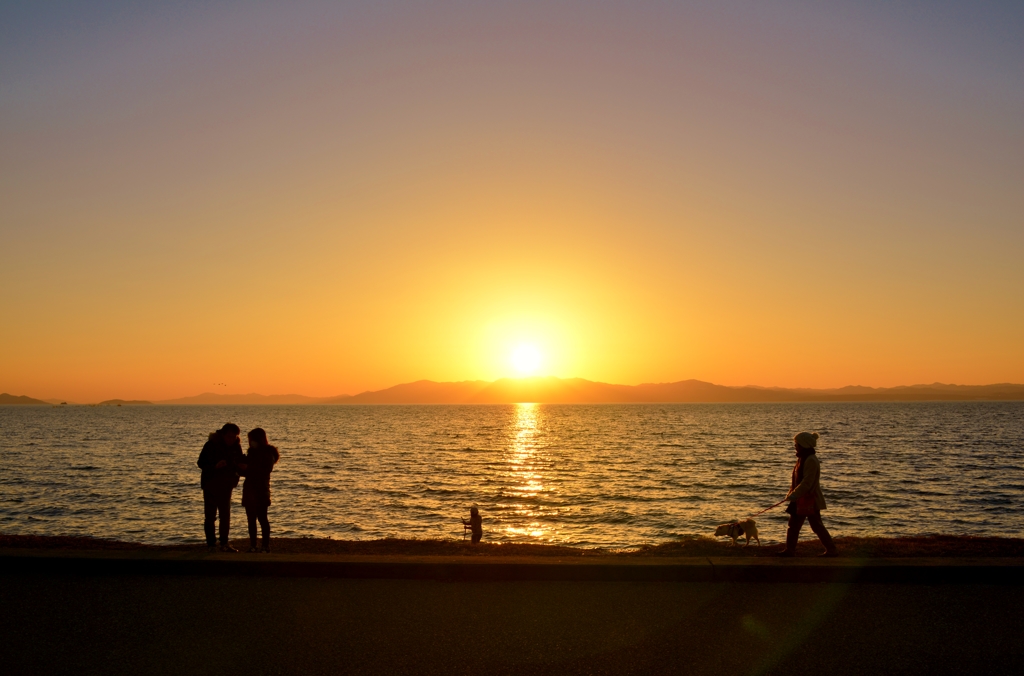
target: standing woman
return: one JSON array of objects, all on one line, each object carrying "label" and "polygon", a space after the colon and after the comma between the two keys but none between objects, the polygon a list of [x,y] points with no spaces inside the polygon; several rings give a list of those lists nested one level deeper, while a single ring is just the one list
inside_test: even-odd
[{"label": "standing woman", "polygon": [[812,531],[817,535],[826,549],[820,556],[835,557],[838,553],[832,537],[822,522],[821,511],[827,507],[820,485],[820,464],[816,456],[816,444],[819,437],[817,433],[800,432],[794,438],[797,460],[792,473],[791,488],[786,498],[790,503],[786,510],[790,515],[787,533],[786,549],[778,556],[793,557],[795,553],[800,531],[805,519],[809,521]]},{"label": "standing woman", "polygon": [[271,503],[270,492],[270,475],[280,456],[278,449],[269,444],[266,432],[261,428],[255,428],[248,433],[249,448],[246,457],[246,467],[242,495],[242,504],[246,512],[251,546],[249,552],[257,553],[256,522],[259,521],[262,533],[262,552],[270,553],[270,528],[268,516],[268,508]]}]

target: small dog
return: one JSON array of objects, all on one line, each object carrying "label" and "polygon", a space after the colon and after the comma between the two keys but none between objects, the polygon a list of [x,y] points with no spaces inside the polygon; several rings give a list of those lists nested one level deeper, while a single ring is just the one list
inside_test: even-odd
[{"label": "small dog", "polygon": [[746,546],[748,546],[752,538],[760,545],[756,524],[753,519],[745,519],[747,520],[732,523],[719,525],[715,532],[715,536],[727,536],[731,538],[734,546],[738,538],[745,535],[746,539]]}]

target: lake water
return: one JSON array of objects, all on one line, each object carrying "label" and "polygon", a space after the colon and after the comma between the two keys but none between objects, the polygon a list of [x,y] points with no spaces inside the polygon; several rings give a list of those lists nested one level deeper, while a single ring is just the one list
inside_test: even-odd
[{"label": "lake water", "polygon": [[[276,536],[329,536],[336,539],[413,538],[462,538],[460,520],[476,504],[485,518],[485,540],[619,547],[668,541],[684,534],[709,534],[716,524],[741,518],[779,501],[787,492],[793,460],[792,435],[801,430],[818,431],[823,490],[829,505],[824,518],[834,535],[974,534],[1024,537],[1024,402],[940,403],[413,406],[0,407],[0,532],[91,535],[154,543],[202,542],[202,502],[196,458],[209,432],[231,420],[244,430],[263,426],[283,456],[272,476],[271,522]],[[785,515],[780,508],[757,518],[765,542],[784,538]],[[244,514],[235,491],[234,535],[244,535]]]}]

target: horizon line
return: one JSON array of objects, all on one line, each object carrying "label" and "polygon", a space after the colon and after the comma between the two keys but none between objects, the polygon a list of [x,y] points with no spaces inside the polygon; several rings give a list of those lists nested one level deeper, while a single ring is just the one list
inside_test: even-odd
[{"label": "horizon line", "polygon": [[[564,378],[557,376],[527,376],[523,377],[505,377],[492,380],[478,380],[438,381],[423,379],[401,383],[376,390],[366,390],[352,394],[317,396],[294,393],[271,394],[267,395],[256,392],[232,393],[202,392],[197,394],[159,399],[132,399],[112,398],[94,402],[74,402],[57,397],[38,398],[4,393],[0,396],[16,399],[29,399],[41,404],[60,405],[144,404],[159,405],[185,404],[190,400],[205,398],[223,398],[298,399],[295,404],[340,403],[350,399],[370,398],[393,390],[415,386],[476,386],[484,390],[503,383],[514,386],[573,384],[598,388],[614,388],[625,391],[647,388],[667,388],[685,386],[714,388],[733,392],[762,393],[770,399],[772,395],[817,396],[832,399],[836,396],[876,395],[896,391],[942,389],[975,390],[989,388],[1021,388],[1024,392],[1024,384],[1005,382],[974,385],[936,382],[882,387],[858,385],[825,388],[748,385],[723,385],[691,378],[683,380],[664,382],[645,382],[634,385],[601,382],[578,377]],[[641,403],[636,400],[628,399],[623,401],[579,402],[584,403]],[[495,402],[440,402],[429,401],[420,403],[499,403]],[[504,403],[547,403],[540,400],[535,402],[511,401]],[[672,403],[668,401],[654,399],[649,403]],[[551,403],[570,403],[565,400]],[[12,401],[7,403],[29,403]]]}]

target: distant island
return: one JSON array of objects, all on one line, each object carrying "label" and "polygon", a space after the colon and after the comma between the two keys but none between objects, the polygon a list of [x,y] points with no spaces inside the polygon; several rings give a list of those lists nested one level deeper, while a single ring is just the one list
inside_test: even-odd
[{"label": "distant island", "polygon": [[48,402],[26,396],[17,396],[6,393],[0,393],[0,405],[36,405],[49,406],[52,405]]},{"label": "distant island", "polygon": [[[1024,401],[1024,385],[1010,383],[974,386],[937,383],[886,388],[851,386],[835,389],[777,388],[751,386],[731,387],[695,380],[630,386],[596,382],[577,378],[533,377],[492,381],[437,382],[426,380],[398,385],[382,390],[330,397],[312,397],[294,394],[275,395],[249,394],[238,395],[206,393],[191,397],[151,402],[147,401],[111,399],[98,403],[102,405],[309,405],[318,404],[355,405],[362,404],[503,404],[524,402],[578,404],[651,403],[735,403],[933,401]],[[45,401],[0,393],[0,405],[51,405]]]},{"label": "distant island", "polygon": [[154,402],[160,405],[215,405],[219,404],[236,405],[311,404],[334,403],[331,398],[318,398],[295,394],[275,395],[250,394],[232,395],[209,393],[205,393],[194,396]]}]

